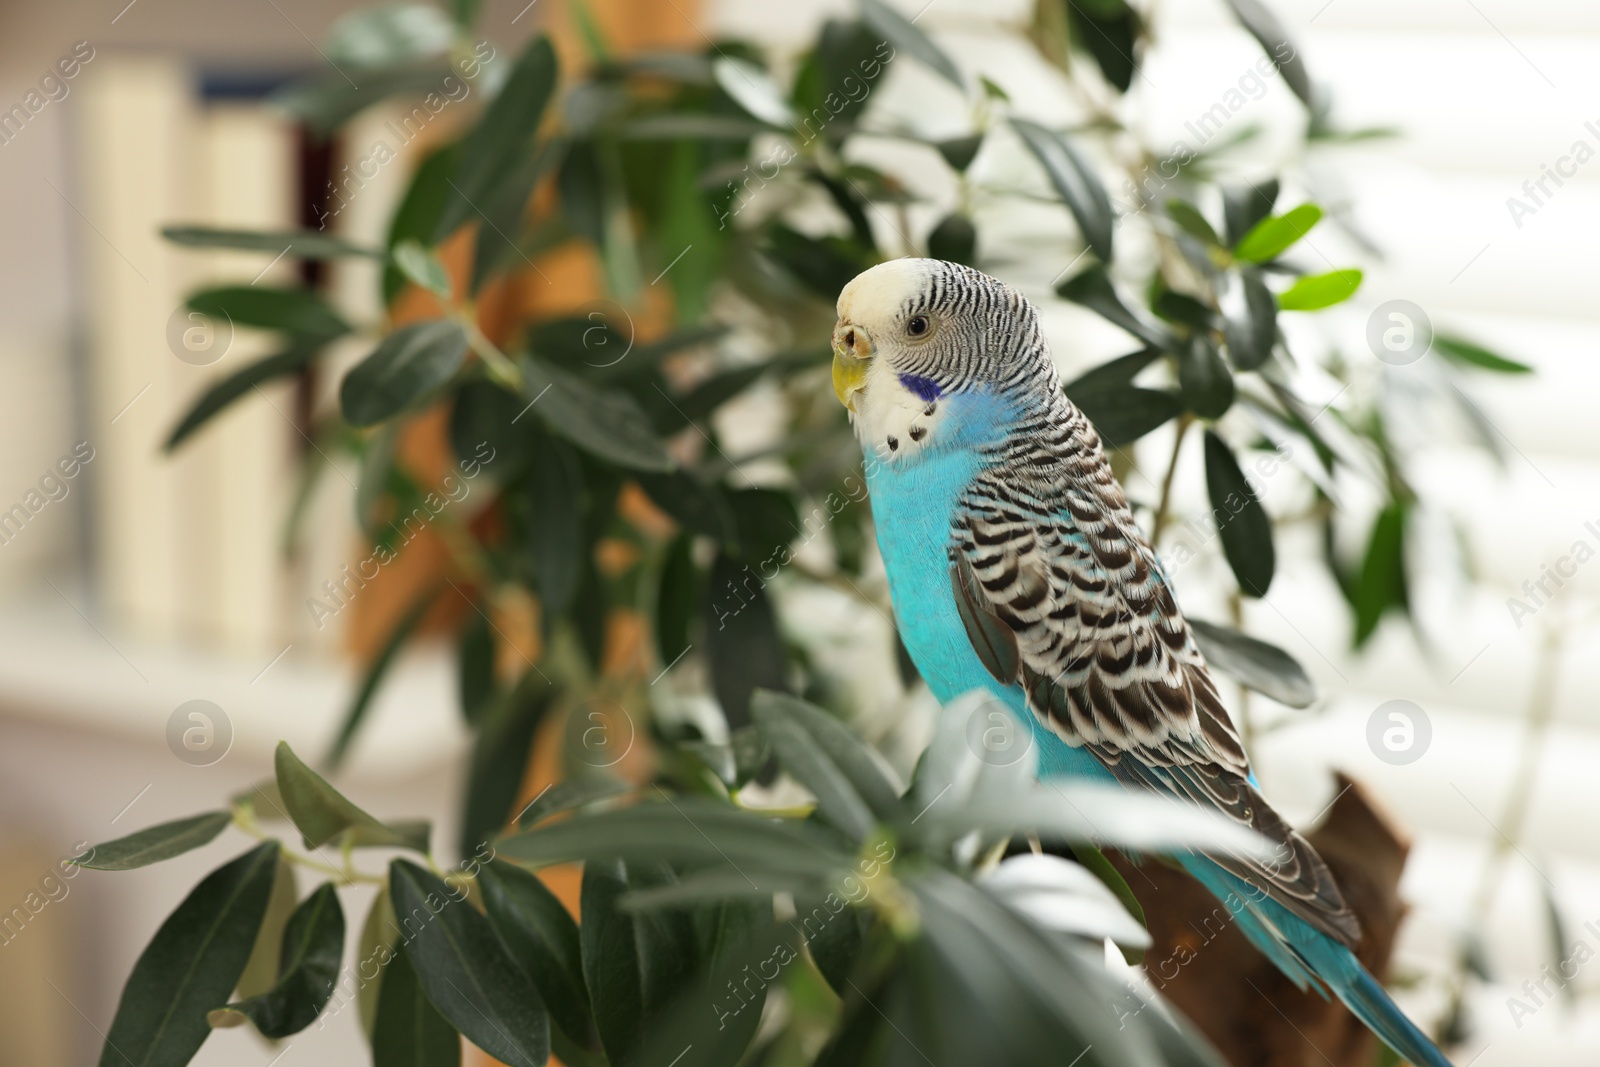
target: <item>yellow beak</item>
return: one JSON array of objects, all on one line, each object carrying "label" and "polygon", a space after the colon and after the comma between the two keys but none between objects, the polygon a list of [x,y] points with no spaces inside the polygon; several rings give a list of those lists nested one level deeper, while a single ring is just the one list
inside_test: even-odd
[{"label": "yellow beak", "polygon": [[832,374],[834,389],[841,403],[850,411],[855,412],[854,395],[865,389],[872,346],[864,330],[841,322],[835,329],[833,336],[833,355]]}]

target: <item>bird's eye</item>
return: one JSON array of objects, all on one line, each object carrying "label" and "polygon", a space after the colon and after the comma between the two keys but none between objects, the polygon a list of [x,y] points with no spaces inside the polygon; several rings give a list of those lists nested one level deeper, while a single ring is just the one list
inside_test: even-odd
[{"label": "bird's eye", "polygon": [[913,337],[919,337],[924,335],[930,330],[930,323],[927,317],[922,315],[916,315],[908,320],[906,328],[909,335]]}]

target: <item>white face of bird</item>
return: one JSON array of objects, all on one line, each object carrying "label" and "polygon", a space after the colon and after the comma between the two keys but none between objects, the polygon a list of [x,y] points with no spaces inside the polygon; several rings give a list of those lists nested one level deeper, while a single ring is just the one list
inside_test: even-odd
[{"label": "white face of bird", "polygon": [[912,371],[940,335],[943,322],[939,311],[927,306],[933,270],[945,265],[936,260],[902,259],[879,264],[857,276],[842,290],[837,305],[838,320],[833,333],[833,383],[840,401],[848,409],[859,439],[868,449],[891,461],[916,455],[933,442],[939,417],[940,386]]}]

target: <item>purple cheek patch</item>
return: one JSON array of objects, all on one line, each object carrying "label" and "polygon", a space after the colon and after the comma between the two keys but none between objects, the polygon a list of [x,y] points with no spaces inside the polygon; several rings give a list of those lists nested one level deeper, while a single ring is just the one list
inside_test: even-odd
[{"label": "purple cheek patch", "polygon": [[942,391],[937,383],[930,379],[916,375],[901,373],[898,378],[902,385],[922,400],[926,402],[937,401],[942,395]]}]

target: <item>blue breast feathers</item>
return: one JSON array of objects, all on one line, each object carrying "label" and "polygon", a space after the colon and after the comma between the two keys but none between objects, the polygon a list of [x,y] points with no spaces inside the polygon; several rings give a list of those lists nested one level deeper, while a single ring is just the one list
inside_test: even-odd
[{"label": "blue breast feathers", "polygon": [[907,455],[867,459],[866,473],[878,541],[884,559],[900,637],[934,696],[943,703],[974,689],[990,690],[1033,735],[1039,754],[1040,776],[1072,773],[1103,779],[1110,776],[1082,749],[1070,748],[1048,731],[1026,707],[1020,686],[1003,686],[987,671],[971,644],[956,607],[950,577],[949,549],[952,525],[961,496],[985,464],[981,450],[1004,438],[1017,413],[1011,401],[986,393],[958,393],[942,401],[939,426],[924,448]]}]

